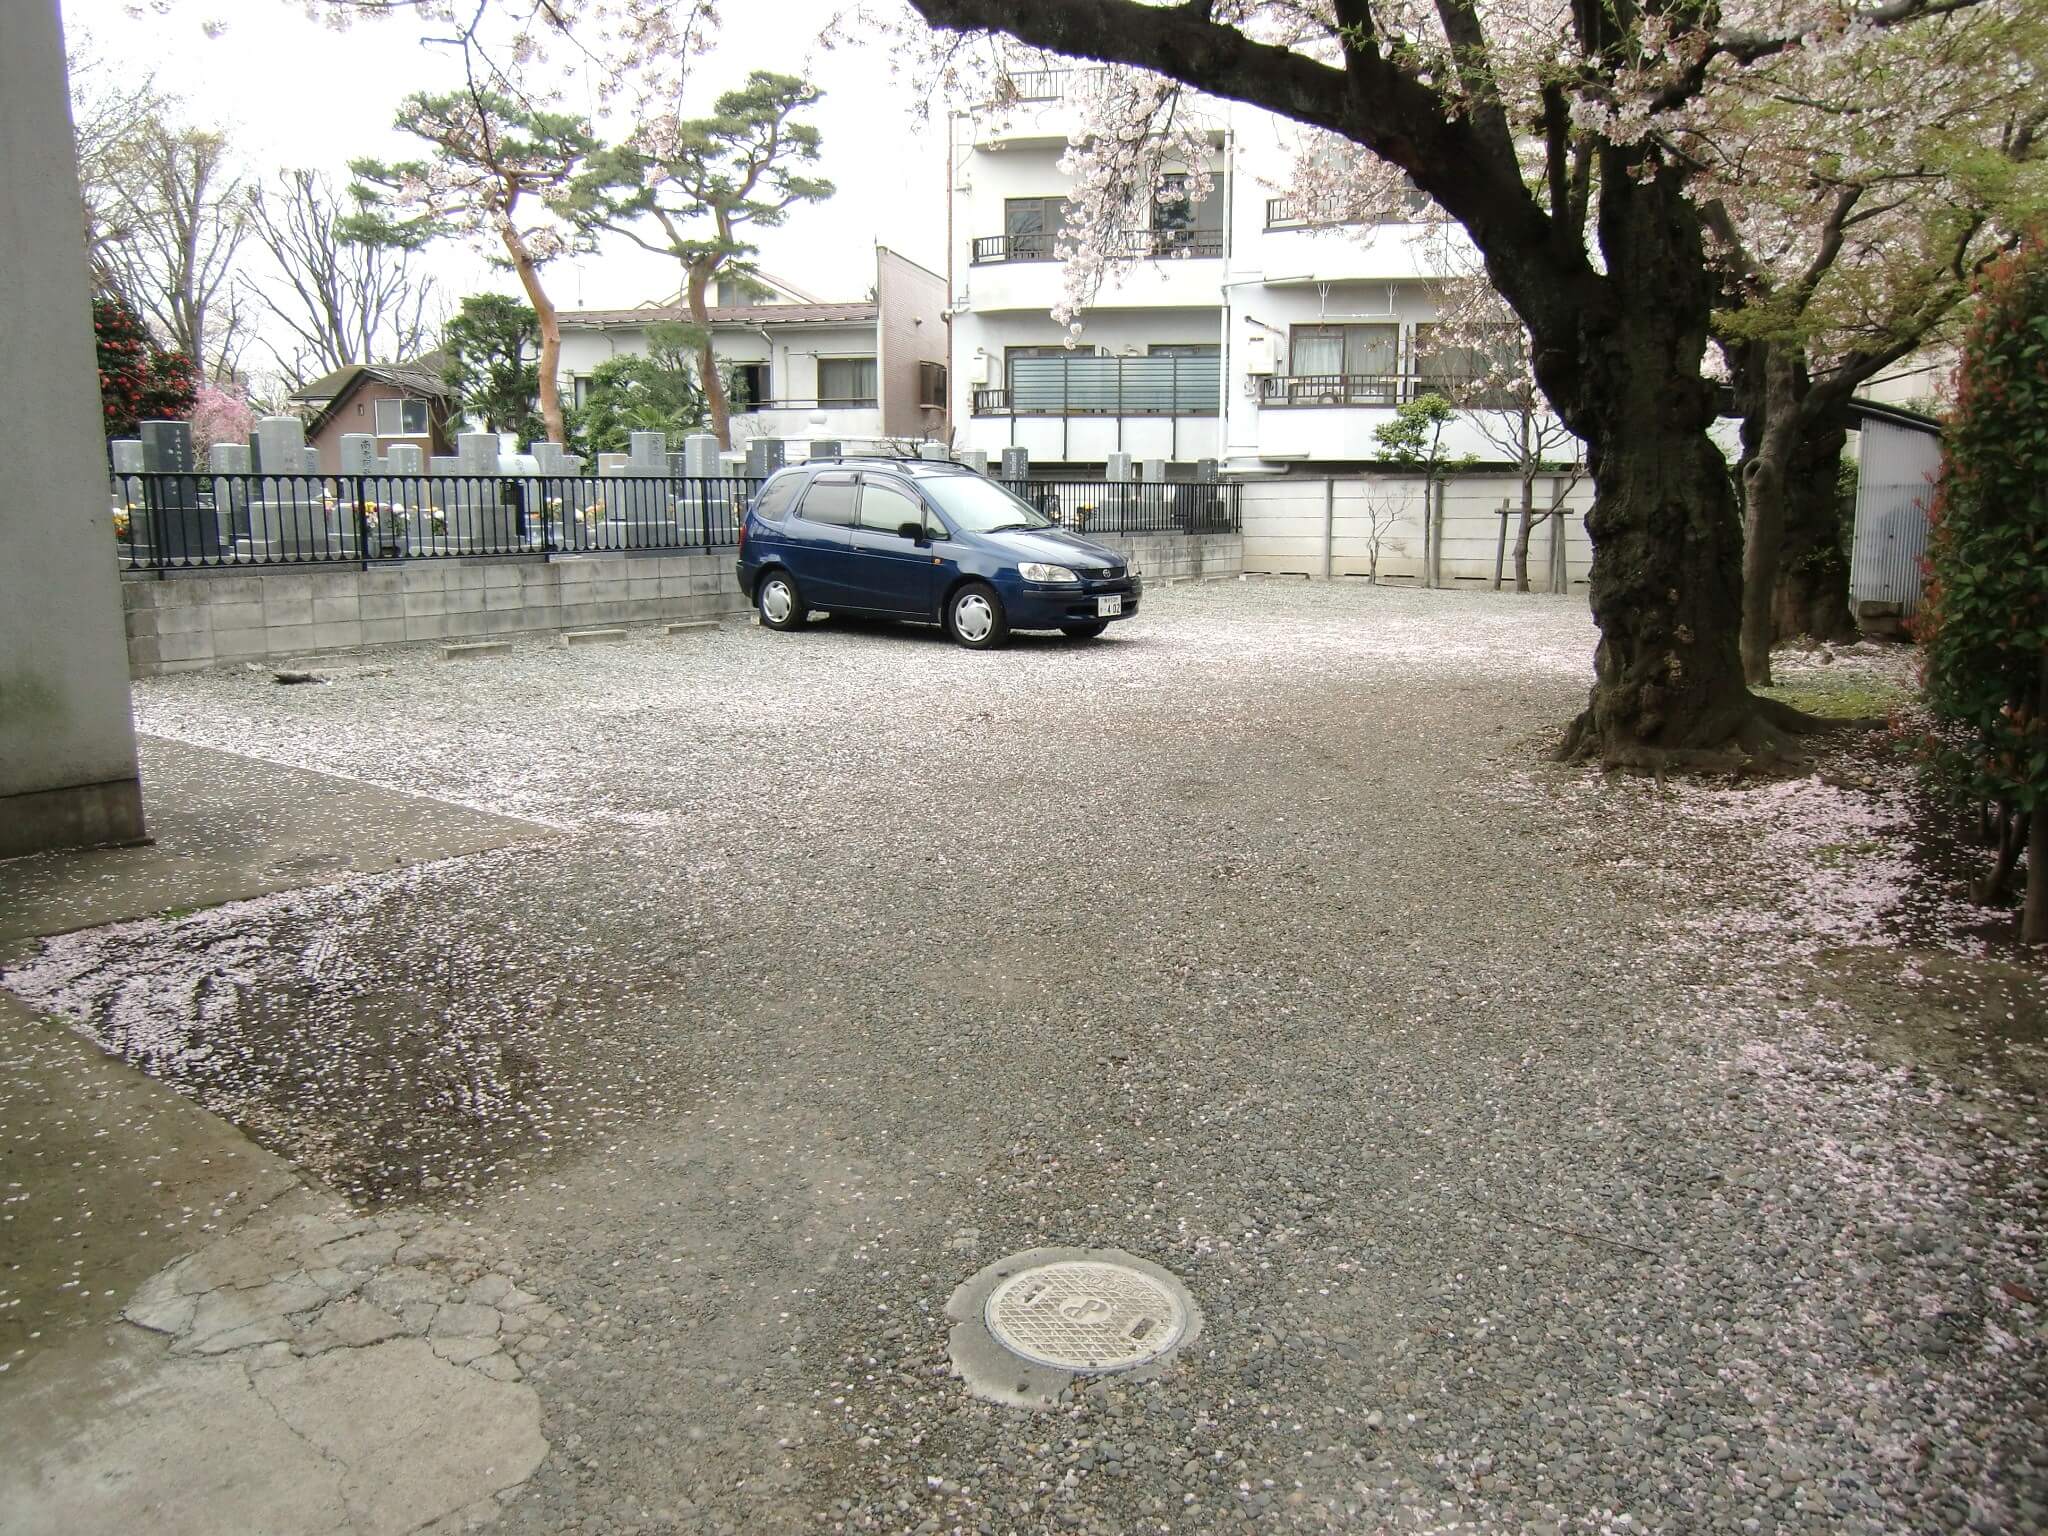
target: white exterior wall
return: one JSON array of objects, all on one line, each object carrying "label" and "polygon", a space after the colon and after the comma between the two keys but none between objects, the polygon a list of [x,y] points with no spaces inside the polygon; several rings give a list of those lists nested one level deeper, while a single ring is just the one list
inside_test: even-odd
[{"label": "white exterior wall", "polygon": [[[841,325],[765,323],[760,328],[720,326],[713,333],[713,353],[724,363],[768,363],[774,399],[815,402],[817,392],[817,362],[820,357],[877,357],[877,326],[871,322]],[[755,436],[843,438],[879,436],[882,416],[877,406],[823,410],[810,403],[794,409],[776,409],[733,417],[734,446]],[[645,329],[624,327],[578,328],[563,330],[560,374],[564,400],[573,400],[574,378],[590,375],[600,364],[614,356],[644,354],[647,344]]]},{"label": "white exterior wall", "polygon": [[[1246,483],[1242,493],[1244,570],[1326,577],[1363,577],[1370,573],[1374,522],[1379,524],[1379,580],[1416,586],[1424,583],[1423,483],[1419,478],[1290,476]],[[1474,475],[1453,478],[1445,488],[1441,573],[1443,587],[1491,587],[1500,546],[1503,501],[1511,507],[1501,576],[1506,587],[1513,583],[1512,545],[1519,522],[1519,481],[1513,476]],[[1584,513],[1593,500],[1590,483],[1582,478],[1562,499],[1568,512],[1562,530],[1566,590],[1584,592],[1590,571],[1591,549],[1584,530]],[[1531,539],[1530,572],[1533,591],[1555,590],[1550,574],[1553,526],[1539,517]],[[1539,513],[1551,505],[1552,477],[1541,477],[1535,489]]]},{"label": "white exterior wall", "polygon": [[[1269,336],[1271,366],[1283,376],[1289,369],[1289,327],[1312,322],[1398,324],[1401,368],[1412,371],[1416,327],[1437,314],[1433,286],[1445,249],[1416,224],[1389,224],[1314,230],[1266,228],[1266,201],[1287,193],[1300,129],[1270,114],[1235,103],[1203,99],[1196,105],[1214,129],[1216,186],[1225,243],[1223,257],[1141,263],[1104,285],[1082,318],[1081,346],[1118,352],[1160,341],[1220,341],[1223,348],[1221,420],[1184,417],[1176,446],[1152,423],[1124,419],[1127,452],[1134,432],[1158,453],[1183,460],[1215,456],[1227,470],[1270,473],[1359,464],[1379,458],[1374,429],[1393,418],[1392,407],[1262,405],[1250,339]],[[974,241],[1004,232],[1003,202],[1010,197],[1059,195],[1069,184],[1056,167],[1079,116],[1065,101],[1017,103],[998,122],[955,123],[952,389],[956,444],[992,452],[1010,442],[1080,462],[1100,460],[1119,436],[1099,418],[992,418],[971,414],[978,353],[986,387],[1001,387],[1004,346],[1057,344],[1065,335],[1048,314],[1061,295],[1062,264],[1051,261],[972,263]],[[1447,433],[1447,451],[1495,464],[1505,455],[1466,418]]]}]

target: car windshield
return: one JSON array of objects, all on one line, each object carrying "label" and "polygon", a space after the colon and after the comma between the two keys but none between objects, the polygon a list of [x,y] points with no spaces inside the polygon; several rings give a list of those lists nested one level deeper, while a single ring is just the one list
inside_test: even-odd
[{"label": "car windshield", "polygon": [[955,527],[963,532],[984,533],[1010,528],[1034,529],[1052,526],[1049,520],[1004,488],[976,473],[925,477],[919,480],[920,489],[940,508]]}]

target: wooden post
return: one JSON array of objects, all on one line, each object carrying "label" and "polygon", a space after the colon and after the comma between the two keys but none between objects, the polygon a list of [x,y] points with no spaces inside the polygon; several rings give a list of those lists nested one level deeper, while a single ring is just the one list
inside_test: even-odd
[{"label": "wooden post", "polygon": [[1504,496],[1499,511],[1500,523],[1492,590],[1499,591],[1502,586],[1508,522],[1510,514],[1510,503]]}]

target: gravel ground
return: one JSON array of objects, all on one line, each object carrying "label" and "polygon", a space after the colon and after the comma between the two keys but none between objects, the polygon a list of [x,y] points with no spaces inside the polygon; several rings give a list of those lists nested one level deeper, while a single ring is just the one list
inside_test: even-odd
[{"label": "gravel ground", "polygon": [[[2048,1527],[2041,1216],[2044,987],[1921,863],[1923,817],[1899,761],[1866,742],[1803,779],[1746,786],[1661,786],[1536,765],[1537,746],[1581,701],[1593,631],[1571,601],[1250,582],[1161,592],[1094,646],[1032,639],[983,657],[914,631],[832,624],[792,637],[752,629],[451,666],[408,653],[336,665],[329,685],[279,688],[264,674],[198,674],[137,685],[143,729],[549,822],[569,836],[196,914],[57,939],[6,983],[244,1125],[365,1205],[429,1205],[499,1246],[573,1329],[573,1347],[534,1372],[552,1454],[501,1522],[510,1531],[1578,1530],[2018,1531]],[[1160,1382],[1099,1381],[1043,1415],[974,1402],[947,1371],[943,1303],[956,1282],[1005,1252],[1048,1243],[1124,1247],[1180,1274],[1208,1320],[1200,1344]],[[1862,650],[1794,662],[1793,678],[1896,682],[1896,655]]]}]

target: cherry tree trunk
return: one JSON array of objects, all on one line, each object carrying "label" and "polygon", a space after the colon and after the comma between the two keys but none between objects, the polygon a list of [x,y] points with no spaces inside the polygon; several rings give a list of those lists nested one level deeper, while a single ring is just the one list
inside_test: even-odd
[{"label": "cherry tree trunk", "polygon": [[1586,523],[1594,548],[1589,594],[1600,635],[1590,702],[1566,736],[1561,753],[1639,769],[1721,766],[1781,745],[1744,684],[1738,649],[1741,608],[1741,539],[1730,475],[1707,431],[1715,416],[1715,392],[1700,374],[1712,301],[1696,219],[1672,178],[1660,177],[1650,184],[1604,192],[1600,235],[1618,303],[1581,319],[1574,346],[1580,365],[1563,378],[1572,424],[1586,442],[1595,495]]},{"label": "cherry tree trunk", "polygon": [[1513,550],[1515,592],[1525,594],[1530,591],[1528,562],[1534,512],[1534,475],[1526,470],[1521,477],[1519,519]]},{"label": "cherry tree trunk", "polygon": [[1820,641],[1851,641],[1858,634],[1849,605],[1847,557],[1843,551],[1838,482],[1847,427],[1837,422],[1808,430],[1795,449],[1785,477],[1785,520],[1772,613],[1774,639],[1783,640],[1804,636]]}]

